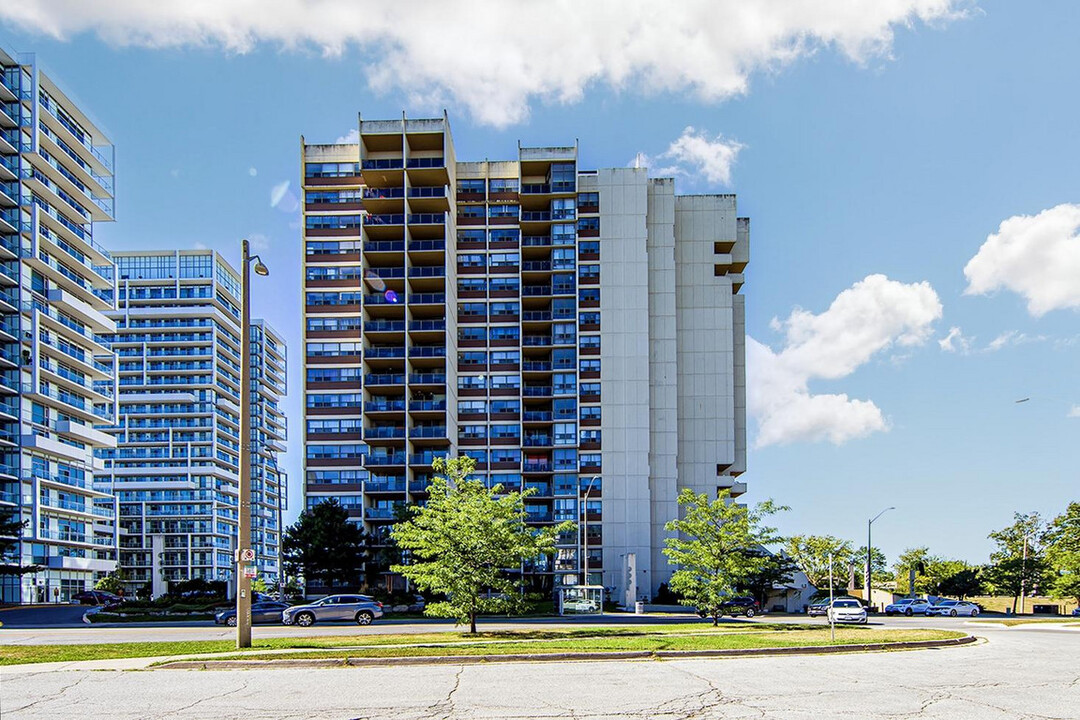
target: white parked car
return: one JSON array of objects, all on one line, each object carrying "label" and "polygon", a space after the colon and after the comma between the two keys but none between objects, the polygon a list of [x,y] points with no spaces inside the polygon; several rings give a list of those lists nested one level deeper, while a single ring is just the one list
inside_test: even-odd
[{"label": "white parked car", "polygon": [[885,607],[885,611],[886,615],[891,616],[895,614],[902,614],[909,617],[915,614],[926,614],[927,609],[931,607],[931,603],[926,598],[904,598],[894,603],[890,604]]},{"label": "white parked car", "polygon": [[867,623],[867,613],[865,609],[857,600],[851,599],[835,599],[827,610],[826,615],[830,622],[841,623],[858,623],[863,624]]},{"label": "white parked car", "polygon": [[980,611],[978,606],[974,603],[966,601],[948,600],[941,600],[929,608],[924,612],[929,616],[933,615],[960,616],[969,616],[973,617],[978,616]]}]

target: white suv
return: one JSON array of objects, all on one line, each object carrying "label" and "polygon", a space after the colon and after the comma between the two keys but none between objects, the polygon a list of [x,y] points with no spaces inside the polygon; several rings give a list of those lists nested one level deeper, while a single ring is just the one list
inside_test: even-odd
[{"label": "white suv", "polygon": [[930,602],[924,598],[904,598],[894,603],[890,604],[885,607],[885,611],[886,615],[891,616],[895,614],[902,614],[909,617],[915,614],[926,614],[926,611],[932,606]]}]

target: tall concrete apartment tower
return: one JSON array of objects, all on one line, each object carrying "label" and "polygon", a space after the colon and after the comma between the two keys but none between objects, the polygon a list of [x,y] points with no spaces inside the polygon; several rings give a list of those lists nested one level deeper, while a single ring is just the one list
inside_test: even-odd
[{"label": "tall concrete apartment tower", "polygon": [[749,223],[737,217],[734,195],[676,196],[672,179],[649,179],[645,169],[581,170],[576,146],[520,149],[512,161],[457,162],[447,119],[359,121],[356,144],[301,145],[304,199],[305,493],[307,506],[336,497],[364,527],[378,534],[393,522],[396,506],[423,500],[434,456],[460,453],[476,458],[478,475],[492,484],[537,490],[526,502],[526,520],[538,526],[572,519],[588,530],[561,539],[556,557],[523,567],[537,590],[585,582],[607,586],[619,603],[650,596],[672,573],[662,554],[665,522],[676,516],[678,489],[745,491],[736,479],[745,469],[745,402],[743,272],[748,261]]},{"label": "tall concrete apartment tower", "polygon": [[0,599],[5,602],[63,602],[115,568],[117,543],[114,500],[100,489],[95,449],[115,447],[115,439],[93,428],[95,424],[113,422],[115,407],[111,386],[116,373],[108,343],[100,337],[116,330],[106,313],[114,308],[109,255],[94,239],[95,224],[113,220],[113,147],[105,136],[37,64],[33,55],[13,57],[0,49],[0,515],[26,523],[4,563],[40,570],[0,577]]},{"label": "tall concrete apartment tower", "polygon": [[285,393],[285,339],[264,321],[254,321],[248,343],[240,338],[240,276],[218,253],[208,250],[114,252],[118,309],[110,314],[117,328],[111,342],[117,356],[119,383],[119,421],[109,429],[120,445],[99,452],[107,467],[102,479],[120,502],[120,564],[133,590],[149,582],[155,595],[167,590],[166,582],[192,579],[233,580],[238,514],[240,372],[242,351],[252,354],[252,532],[260,576],[273,585],[278,582],[281,511],[286,497],[286,476],[276,463],[286,437],[285,418],[279,404]]}]

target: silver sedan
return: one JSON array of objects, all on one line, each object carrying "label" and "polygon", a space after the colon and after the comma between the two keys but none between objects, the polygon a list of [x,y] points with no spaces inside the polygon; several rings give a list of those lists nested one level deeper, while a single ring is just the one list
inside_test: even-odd
[{"label": "silver sedan", "polygon": [[287,625],[295,624],[304,627],[323,621],[353,621],[360,625],[370,625],[374,620],[383,617],[383,605],[369,596],[341,594],[328,596],[309,604],[294,606],[287,609],[282,613],[282,622]]}]

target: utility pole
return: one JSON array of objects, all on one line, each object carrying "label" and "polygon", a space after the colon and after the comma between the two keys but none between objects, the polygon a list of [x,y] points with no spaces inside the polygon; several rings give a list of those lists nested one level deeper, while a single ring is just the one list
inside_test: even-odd
[{"label": "utility pole", "polygon": [[1022,558],[1020,584],[1020,595],[1019,600],[1020,606],[1019,613],[1024,615],[1025,609],[1026,577],[1026,568],[1028,541],[1030,533],[1024,535],[1023,542]]},{"label": "utility pole", "polygon": [[251,452],[252,448],[251,395],[251,355],[250,280],[251,262],[255,261],[254,271],[261,276],[269,275],[269,271],[258,256],[250,257],[249,242],[245,238],[242,242],[241,323],[241,343],[240,443],[238,536],[236,546],[236,607],[237,649],[251,648],[251,578],[247,575],[248,566],[254,567],[255,559],[251,543]]}]

